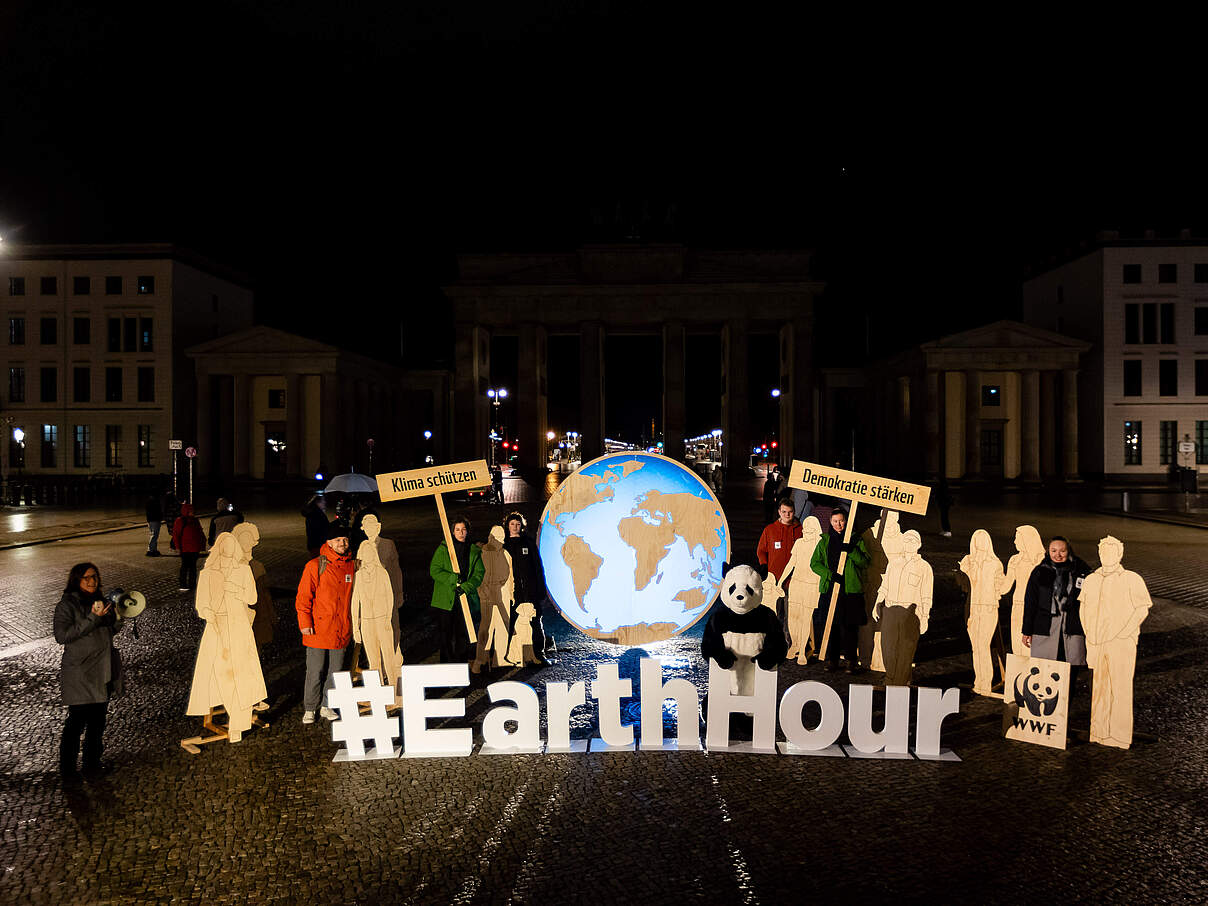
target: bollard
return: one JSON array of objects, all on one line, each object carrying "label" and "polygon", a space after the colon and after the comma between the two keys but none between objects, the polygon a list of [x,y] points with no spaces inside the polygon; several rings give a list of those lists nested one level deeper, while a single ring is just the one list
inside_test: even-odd
[{"label": "bollard", "polygon": [[1122,491],[1122,501],[1121,503],[1122,511],[1126,513],[1130,511],[1130,500],[1128,491]]}]

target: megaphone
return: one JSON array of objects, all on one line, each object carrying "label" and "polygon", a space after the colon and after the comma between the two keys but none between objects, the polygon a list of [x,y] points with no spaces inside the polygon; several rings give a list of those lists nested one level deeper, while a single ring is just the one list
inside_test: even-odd
[{"label": "megaphone", "polygon": [[107,601],[112,604],[118,619],[132,619],[142,613],[147,605],[145,596],[137,591],[125,591],[119,587],[115,587],[105,596]]}]

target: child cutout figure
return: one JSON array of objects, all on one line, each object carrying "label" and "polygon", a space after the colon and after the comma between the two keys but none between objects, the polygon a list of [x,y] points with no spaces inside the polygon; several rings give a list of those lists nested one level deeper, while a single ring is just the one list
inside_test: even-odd
[{"label": "child cutout figure", "polygon": [[979,529],[972,534],[969,553],[959,562],[959,570],[967,576],[970,587],[969,610],[967,630],[971,642],[975,677],[973,690],[976,694],[992,696],[994,670],[991,652],[991,644],[998,624],[999,590],[1004,585],[1005,577],[1001,561],[995,556],[991,537],[987,531]]},{"label": "child cutout figure", "polygon": [[370,669],[395,690],[396,704],[401,702],[398,686],[402,663],[395,626],[398,611],[394,608],[394,596],[389,575],[379,559],[377,546],[372,540],[365,540],[358,548],[358,566],[350,603],[353,640],[363,645]]},{"label": "child cutout figure", "polygon": [[[512,558],[504,547],[505,529],[501,526],[495,526],[490,530],[488,541],[480,547],[485,571],[484,578],[479,590],[481,609],[476,658],[471,665],[471,671],[478,674],[484,666],[497,667],[508,665],[508,632],[514,596],[514,580],[512,572]],[[529,629],[531,646],[531,623]]]},{"label": "child cutout figure", "polygon": [[1027,584],[1033,570],[1046,558],[1046,547],[1035,527],[1027,525],[1017,527],[1014,541],[1017,552],[1009,559],[1004,578],[998,585],[997,591],[1000,596],[1014,588],[1010,621],[1010,652],[1021,657],[1029,658],[1032,654],[1022,641],[1022,628]]},{"label": "child cutout figure", "polygon": [[252,627],[257,596],[255,581],[239,544],[230,532],[219,534],[198,580],[196,607],[198,615],[207,622],[199,646],[187,714],[211,718],[213,708],[222,705],[228,714],[227,737],[231,743],[237,742],[253,723],[253,708],[266,698],[266,689]]},{"label": "child cutout figure", "polygon": [[1080,598],[1080,614],[1087,645],[1087,665],[1093,670],[1090,740],[1099,744],[1128,749],[1131,745],[1133,733],[1133,686],[1140,624],[1146,619],[1152,604],[1145,582],[1137,573],[1124,569],[1121,562],[1124,550],[1123,542],[1108,535],[1099,542],[1100,567],[1084,580]]},{"label": "child cutout figure", "polygon": [[786,658],[796,658],[798,664],[805,665],[817,648],[813,635],[813,617],[819,601],[819,577],[810,567],[815,547],[822,536],[822,528],[818,518],[808,515],[802,524],[802,537],[794,542],[789,560],[780,579],[781,584],[792,578],[787,596],[788,624],[791,642]]}]

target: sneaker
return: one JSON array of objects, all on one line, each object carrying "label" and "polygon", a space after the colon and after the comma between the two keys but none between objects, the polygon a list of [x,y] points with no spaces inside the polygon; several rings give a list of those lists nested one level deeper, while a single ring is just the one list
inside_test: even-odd
[{"label": "sneaker", "polygon": [[952,532],[950,531],[945,531],[940,534],[944,537],[952,537]]},{"label": "sneaker", "polygon": [[323,719],[331,721],[339,719],[338,713],[334,710],[326,706],[320,708],[319,714]]},{"label": "sneaker", "polygon": [[177,589],[181,592],[187,592],[191,590],[187,587],[182,586]]},{"label": "sneaker", "polygon": [[312,710],[308,710],[303,712],[302,721],[303,724],[311,724],[315,723],[315,712]]}]

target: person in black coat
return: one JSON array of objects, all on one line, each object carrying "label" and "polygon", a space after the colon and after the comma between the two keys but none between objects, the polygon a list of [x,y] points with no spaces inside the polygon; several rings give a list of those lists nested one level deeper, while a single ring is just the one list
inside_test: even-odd
[{"label": "person in black coat", "polygon": [[325,501],[323,497],[317,494],[312,496],[300,513],[304,517],[308,551],[312,559],[318,556],[320,548],[326,543],[329,523],[325,511]]},{"label": "person in black coat", "polygon": [[102,743],[108,702],[120,677],[115,674],[116,661],[112,641],[116,620],[112,605],[103,599],[98,568],[93,563],[78,563],[70,570],[66,588],[54,614],[54,635],[57,642],[65,646],[60,677],[63,703],[69,708],[60,744],[60,772],[65,782],[76,782],[82,777],[77,768],[82,733],[84,737],[83,756],[84,776],[95,777],[106,772],[101,763]]},{"label": "person in black coat", "polygon": [[520,513],[512,512],[505,520],[506,537],[504,543],[505,549],[511,557],[514,586],[513,603],[509,629],[509,641],[515,633],[515,625],[519,604],[528,602],[533,604],[535,614],[532,620],[533,632],[532,637],[534,655],[543,667],[548,661],[545,656],[547,643],[542,621],[543,603],[547,595],[547,591],[543,567],[535,540],[526,531],[526,521]]},{"label": "person in black coat", "polygon": [[1056,535],[1049,543],[1045,559],[1033,569],[1026,585],[1022,626],[1023,643],[1030,649],[1031,656],[1066,661],[1075,667],[1086,665],[1086,646],[1085,635],[1080,619],[1079,598],[1084,578],[1092,572],[1090,566],[1075,555],[1067,539]]},{"label": "person in black coat", "polygon": [[153,493],[146,499],[145,514],[149,532],[149,538],[146,556],[151,557],[161,556],[157,548],[160,531],[164,518],[164,510],[161,498],[158,494]]}]

